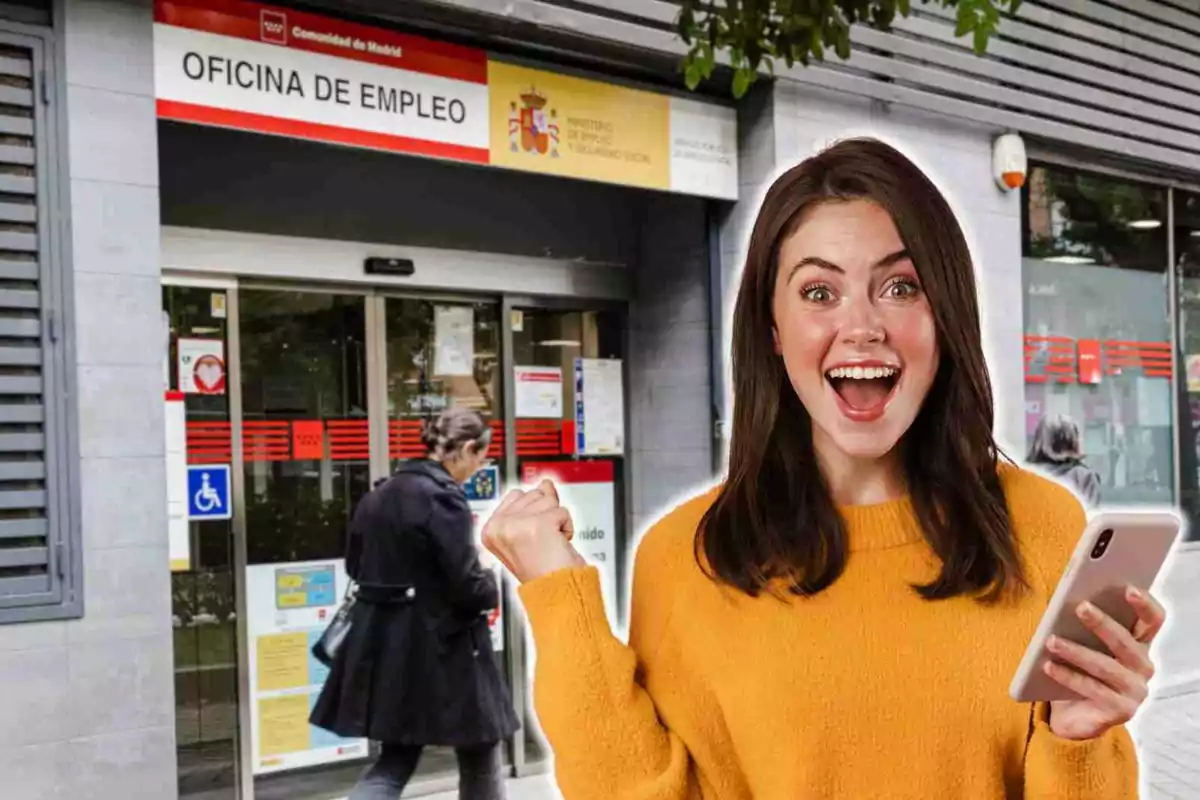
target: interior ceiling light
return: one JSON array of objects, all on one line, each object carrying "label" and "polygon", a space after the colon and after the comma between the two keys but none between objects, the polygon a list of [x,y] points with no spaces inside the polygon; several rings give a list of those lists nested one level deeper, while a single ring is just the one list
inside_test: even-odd
[{"label": "interior ceiling light", "polygon": [[1142,219],[1128,222],[1127,227],[1140,230],[1149,230],[1159,228],[1162,224],[1161,220],[1153,219]]},{"label": "interior ceiling light", "polygon": [[581,347],[581,342],[573,340],[558,340],[552,339],[550,340],[541,341],[536,343],[538,346],[553,347]]},{"label": "interior ceiling light", "polygon": [[1049,262],[1064,264],[1091,264],[1096,263],[1094,259],[1090,257],[1073,255],[1060,255],[1046,258],[1042,260]]}]

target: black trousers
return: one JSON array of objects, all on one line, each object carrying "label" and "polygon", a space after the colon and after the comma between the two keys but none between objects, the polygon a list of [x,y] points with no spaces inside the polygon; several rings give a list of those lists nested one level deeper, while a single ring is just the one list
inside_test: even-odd
[{"label": "black trousers", "polygon": [[[400,745],[384,743],[378,760],[363,776],[347,800],[397,800],[415,771],[424,748],[420,745]],[[497,743],[473,747],[455,748],[460,775],[459,800],[505,800],[505,784],[502,772],[501,746]]]}]

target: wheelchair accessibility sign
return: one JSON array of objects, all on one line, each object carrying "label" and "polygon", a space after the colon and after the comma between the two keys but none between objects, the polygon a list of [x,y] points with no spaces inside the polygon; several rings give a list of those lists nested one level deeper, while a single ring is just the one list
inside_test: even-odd
[{"label": "wheelchair accessibility sign", "polygon": [[232,518],[232,510],[230,501],[231,489],[230,466],[226,465],[188,465],[188,520],[226,520]]}]

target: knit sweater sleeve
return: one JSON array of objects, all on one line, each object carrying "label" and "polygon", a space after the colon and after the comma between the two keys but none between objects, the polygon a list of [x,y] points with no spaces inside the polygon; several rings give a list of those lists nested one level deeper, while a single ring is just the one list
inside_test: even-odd
[{"label": "knit sweater sleeve", "polygon": [[556,779],[565,800],[601,799],[680,800],[702,797],[690,756],[681,738],[661,723],[654,700],[645,687],[644,674],[653,669],[671,618],[671,583],[644,540],[635,558],[628,646],[614,636],[605,614],[598,572],[593,566],[561,570],[522,585],[518,591],[528,617],[536,651],[533,691],[535,711],[554,753]]},{"label": "knit sweater sleeve", "polygon": [[[1097,738],[1086,740],[1070,740],[1057,736],[1050,727],[1051,704],[1040,702],[1032,704],[1030,733],[1025,762],[1025,799],[1031,800],[1135,800],[1138,796],[1138,762],[1133,742],[1125,726],[1115,726]],[[1075,496],[1061,486],[1026,472],[1029,490],[1019,493],[1020,501],[1036,514],[1022,525],[1030,539],[1033,566],[1048,600],[1064,572],[1087,521],[1085,511]],[[1022,509],[1013,507],[1014,518],[1023,516]]]}]

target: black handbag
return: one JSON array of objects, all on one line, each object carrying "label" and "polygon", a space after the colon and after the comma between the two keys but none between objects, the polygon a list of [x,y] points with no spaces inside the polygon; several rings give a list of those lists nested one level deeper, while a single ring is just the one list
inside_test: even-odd
[{"label": "black handbag", "polygon": [[353,612],[356,603],[357,591],[356,585],[353,581],[348,585],[346,595],[331,621],[321,636],[313,645],[311,649],[312,655],[322,664],[327,667],[332,666],[351,628]]}]

